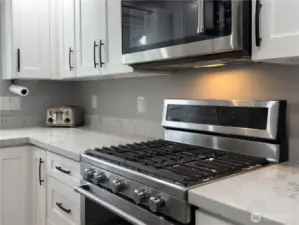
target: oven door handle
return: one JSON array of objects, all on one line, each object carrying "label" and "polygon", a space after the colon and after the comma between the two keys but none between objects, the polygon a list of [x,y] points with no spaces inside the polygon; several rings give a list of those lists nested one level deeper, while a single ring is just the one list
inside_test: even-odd
[{"label": "oven door handle", "polygon": [[146,225],[145,223],[133,217],[125,212],[124,212],[116,207],[102,200],[86,190],[90,189],[89,188],[89,186],[85,184],[78,187],[75,187],[74,190],[85,197],[106,208],[108,209],[119,216],[130,222],[134,224],[142,225]]}]

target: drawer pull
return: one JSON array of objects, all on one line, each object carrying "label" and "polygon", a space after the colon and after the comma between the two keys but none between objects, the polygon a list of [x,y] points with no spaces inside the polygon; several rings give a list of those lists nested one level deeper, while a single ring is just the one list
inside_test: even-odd
[{"label": "drawer pull", "polygon": [[61,172],[69,175],[71,172],[72,171],[68,171],[61,168],[63,167],[60,167],[56,166],[55,168]]},{"label": "drawer pull", "polygon": [[56,204],[60,209],[69,214],[71,213],[71,209],[67,209],[62,206],[62,203],[57,203],[56,201]]}]

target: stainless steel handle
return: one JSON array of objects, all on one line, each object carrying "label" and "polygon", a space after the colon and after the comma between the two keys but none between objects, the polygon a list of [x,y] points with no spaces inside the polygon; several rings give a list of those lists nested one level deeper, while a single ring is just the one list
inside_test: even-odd
[{"label": "stainless steel handle", "polygon": [[21,61],[20,56],[20,49],[17,49],[17,72],[20,72],[20,63],[21,65],[20,59]]},{"label": "stainless steel handle", "polygon": [[72,65],[72,55],[73,51],[71,47],[69,49],[69,69],[71,72],[74,68]]},{"label": "stainless steel handle", "polygon": [[41,187],[43,185],[41,184],[45,181],[43,179],[42,181],[41,174],[41,164],[45,162],[43,160],[41,157],[39,160],[39,183]]},{"label": "stainless steel handle", "polygon": [[102,55],[102,49],[104,45],[104,43],[101,39],[100,41],[99,47],[100,61],[100,67],[102,68],[105,63],[103,62]]},{"label": "stainless steel handle", "polygon": [[204,14],[205,10],[204,9],[204,1],[206,0],[198,0],[198,27],[197,32],[200,33],[204,33],[204,19],[205,21]]},{"label": "stainless steel handle", "polygon": [[73,188],[75,189],[74,190],[87,198],[104,207],[121,217],[130,222],[137,225],[146,225],[145,223],[133,217],[125,212],[124,212],[116,207],[104,201],[87,191],[86,189],[90,188],[89,187],[88,185],[82,185],[78,187]]},{"label": "stainless steel handle", "polygon": [[94,53],[93,57],[94,55],[94,68],[97,68],[98,64],[96,61],[96,48],[100,46],[95,42],[97,41],[94,41],[94,50],[93,48],[94,52],[92,53]]}]

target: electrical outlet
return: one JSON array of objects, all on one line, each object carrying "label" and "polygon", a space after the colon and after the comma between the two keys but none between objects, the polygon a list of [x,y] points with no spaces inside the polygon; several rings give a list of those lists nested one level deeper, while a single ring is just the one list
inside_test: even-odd
[{"label": "electrical outlet", "polygon": [[0,111],[13,111],[20,110],[21,108],[21,101],[20,97],[0,97]]},{"label": "electrical outlet", "polygon": [[137,99],[137,105],[138,113],[145,113],[146,111],[146,105],[145,98],[143,96],[139,96]]},{"label": "electrical outlet", "polygon": [[97,95],[92,95],[91,100],[91,105],[92,109],[97,109],[98,107],[98,99]]}]

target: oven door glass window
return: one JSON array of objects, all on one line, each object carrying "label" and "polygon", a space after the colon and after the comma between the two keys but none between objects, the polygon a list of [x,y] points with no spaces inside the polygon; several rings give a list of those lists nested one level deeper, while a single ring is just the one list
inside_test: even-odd
[{"label": "oven door glass window", "polygon": [[123,49],[123,54],[127,54],[137,52],[153,49],[166,47],[194,42],[210,39],[214,39],[216,37],[231,35],[231,19],[232,7],[231,0],[200,0],[170,1],[156,0],[152,1],[136,0],[122,0],[122,7]]},{"label": "oven door glass window", "polygon": [[133,225],[133,224],[123,219],[117,215],[113,213],[107,209],[101,206],[86,198],[85,199],[85,225]]}]

